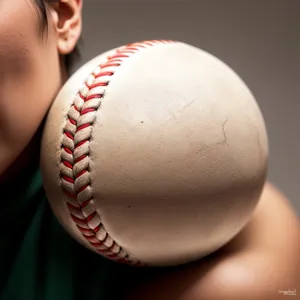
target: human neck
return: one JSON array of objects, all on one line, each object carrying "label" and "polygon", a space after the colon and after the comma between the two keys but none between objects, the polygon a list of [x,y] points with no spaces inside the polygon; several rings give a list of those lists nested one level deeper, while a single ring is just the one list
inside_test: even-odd
[{"label": "human neck", "polygon": [[26,147],[13,163],[9,167],[0,177],[0,188],[5,187],[11,186],[18,178],[22,176],[30,169],[34,168],[38,168],[39,163],[40,149],[40,143],[42,132],[42,125],[40,127],[34,136]]}]

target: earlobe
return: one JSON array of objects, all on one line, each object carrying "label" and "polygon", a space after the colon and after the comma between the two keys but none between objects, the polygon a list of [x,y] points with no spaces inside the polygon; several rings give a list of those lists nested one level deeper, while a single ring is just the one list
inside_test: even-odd
[{"label": "earlobe", "polygon": [[[69,31],[65,34],[63,34],[60,36],[58,36],[57,45],[59,52],[59,54],[63,55],[67,55],[71,53],[74,49],[75,48],[80,36],[80,33],[75,33],[78,31],[74,32],[74,33]],[[80,31],[81,33],[81,28]]]},{"label": "earlobe", "polygon": [[82,28],[82,19],[81,15],[82,5],[82,0],[63,0],[53,6],[53,19],[55,27],[57,34],[57,44],[58,50],[61,55],[66,55],[72,52],[76,45],[81,34]]},{"label": "earlobe", "polygon": [[67,37],[63,38],[60,38],[59,36],[57,43],[58,51],[59,49],[59,54],[64,55],[66,55],[72,52],[75,47],[76,44],[72,43],[71,42]]}]

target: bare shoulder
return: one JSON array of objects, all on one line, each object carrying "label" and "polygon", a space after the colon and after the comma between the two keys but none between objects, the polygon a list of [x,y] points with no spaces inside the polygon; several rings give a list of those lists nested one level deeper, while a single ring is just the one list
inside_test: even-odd
[{"label": "bare shoulder", "polygon": [[273,300],[286,299],[285,295],[288,291],[300,294],[300,233],[299,220],[286,197],[269,182],[265,187],[258,205],[251,220],[241,233],[227,245],[214,254],[199,262],[172,270],[168,272],[159,273],[151,279],[147,279],[135,288],[129,299],[158,300],[162,299],[183,300],[228,300],[242,299],[247,300]]}]

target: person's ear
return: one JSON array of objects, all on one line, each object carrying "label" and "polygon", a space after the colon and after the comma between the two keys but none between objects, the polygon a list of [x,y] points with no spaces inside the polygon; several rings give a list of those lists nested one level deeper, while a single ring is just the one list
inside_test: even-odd
[{"label": "person's ear", "polygon": [[52,4],[52,17],[57,35],[57,44],[58,50],[60,55],[66,55],[72,52],[76,46],[81,34],[82,30],[82,0],[61,0]]}]

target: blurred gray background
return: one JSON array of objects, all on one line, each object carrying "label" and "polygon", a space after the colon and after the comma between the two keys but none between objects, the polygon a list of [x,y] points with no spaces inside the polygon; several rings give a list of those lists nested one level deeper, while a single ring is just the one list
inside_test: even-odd
[{"label": "blurred gray background", "polygon": [[294,0],[243,0],[208,0],[204,1],[172,0],[84,0],[84,30],[82,42],[80,47],[82,54],[81,60],[76,64],[75,69],[92,58],[107,50],[132,42],[148,39],[171,39],[183,41],[203,49],[213,54],[231,66],[246,82],[254,94],[264,115],[269,135],[270,147],[270,158],[269,179],[285,192],[300,216],[300,202],[299,198],[300,182],[299,178],[300,170],[300,118],[300,0]]}]

